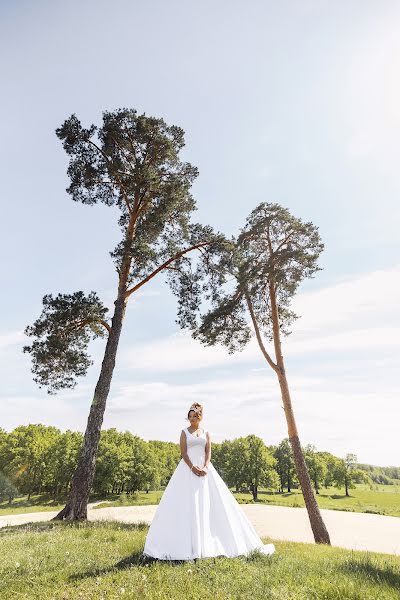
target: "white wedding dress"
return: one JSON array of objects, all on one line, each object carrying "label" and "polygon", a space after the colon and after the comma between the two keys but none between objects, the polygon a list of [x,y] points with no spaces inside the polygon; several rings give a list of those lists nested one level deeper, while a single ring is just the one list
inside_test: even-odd
[{"label": "white wedding dress", "polygon": [[[165,489],[150,526],[146,539],[143,554],[147,556],[165,560],[189,560],[200,558],[220,556],[233,557],[245,555],[256,549],[266,554],[271,554],[276,551],[274,544],[264,544],[247,518],[229,489],[210,461],[208,468],[208,473],[202,477],[193,473],[182,457]],[[206,429],[198,436],[193,435],[185,428],[188,455],[194,465],[202,467],[205,461]]]}]

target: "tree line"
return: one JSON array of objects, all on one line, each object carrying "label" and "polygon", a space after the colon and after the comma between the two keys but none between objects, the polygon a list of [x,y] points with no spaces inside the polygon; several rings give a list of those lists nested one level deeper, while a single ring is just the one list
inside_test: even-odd
[{"label": "tree line", "polygon": [[[38,424],[32,424],[18,427],[8,433],[0,428],[0,500],[11,502],[16,497],[23,495],[47,494],[55,499],[68,494],[83,438],[83,433],[69,430],[62,432],[57,427]],[[146,441],[128,431],[121,432],[114,428],[101,431],[98,455],[91,493],[96,495],[129,494],[139,491],[161,490],[166,486],[181,457],[179,443],[154,440]],[[250,435],[212,443],[212,462],[226,483],[237,492],[249,492],[257,501],[259,489],[265,488],[278,492],[290,491],[299,487],[291,445],[287,437],[277,445],[267,445],[256,435]],[[309,444],[302,449],[315,492],[319,493],[320,488],[331,486],[344,489],[346,496],[355,485],[363,482],[393,484],[400,476],[400,469],[358,464],[355,454],[347,454],[345,458],[339,458],[327,452],[317,451],[315,446]]]}]

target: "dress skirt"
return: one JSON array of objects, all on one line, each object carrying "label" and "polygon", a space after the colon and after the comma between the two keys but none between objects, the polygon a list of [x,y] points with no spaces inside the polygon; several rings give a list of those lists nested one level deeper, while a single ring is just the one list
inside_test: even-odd
[{"label": "dress skirt", "polygon": [[[143,555],[165,560],[190,560],[201,558],[221,556],[234,557],[247,554],[255,549],[267,554],[272,554],[275,550],[274,544],[264,544],[231,492],[210,461],[208,468],[208,473],[204,476],[196,476],[185,462],[182,457],[161,497],[147,535]],[[198,438],[185,429],[188,455],[194,465],[203,467],[205,458],[206,430]]]}]

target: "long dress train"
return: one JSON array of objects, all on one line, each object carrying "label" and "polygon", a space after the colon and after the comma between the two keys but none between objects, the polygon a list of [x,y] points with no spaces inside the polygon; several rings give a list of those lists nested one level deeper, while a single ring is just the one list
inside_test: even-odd
[{"label": "long dress train", "polygon": [[[195,476],[182,457],[165,489],[150,526],[146,539],[143,555],[165,560],[188,560],[219,556],[234,557],[247,554],[256,549],[266,554],[271,554],[276,551],[274,544],[264,544],[231,492],[210,461],[208,468],[208,473],[203,476]],[[194,466],[204,466],[207,429],[198,436],[192,435],[186,427],[187,452]]]}]

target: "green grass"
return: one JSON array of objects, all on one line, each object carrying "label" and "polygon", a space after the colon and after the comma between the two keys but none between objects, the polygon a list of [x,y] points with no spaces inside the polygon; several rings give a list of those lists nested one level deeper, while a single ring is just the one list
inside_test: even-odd
[{"label": "green grass", "polygon": [[163,490],[156,490],[158,491],[138,492],[129,495],[125,494],[109,496],[101,503],[97,505],[93,508],[98,509],[113,506],[119,507],[120,506],[133,506],[156,505],[159,503],[163,493]]},{"label": "green grass", "polygon": [[[377,490],[372,490],[365,484],[358,484],[355,489],[349,490],[350,497],[346,497],[344,489],[330,488],[321,488],[320,493],[316,496],[319,507],[323,509],[370,513],[400,517],[400,486],[392,486],[376,485]],[[304,507],[305,505],[301,490],[295,489],[290,492],[276,493],[264,490],[258,493],[258,503],[265,504],[295,507]],[[239,503],[252,503],[252,496],[249,494],[234,494]]]},{"label": "green grass", "polygon": [[275,542],[276,553],[270,556],[254,552],[248,557],[224,558],[210,558],[193,561],[160,561],[143,558],[142,552],[148,527],[145,523],[133,525],[111,522],[89,522],[72,524],[63,522],[45,522],[0,529],[0,599],[59,600],[110,600],[120,598],[132,599],[189,600],[289,600],[382,600],[399,598],[400,580],[400,558],[391,555],[347,550],[312,544],[281,542],[263,538],[264,542]]},{"label": "green grass", "polygon": [[[400,517],[400,485],[394,486],[377,485],[375,490],[371,490],[368,485],[362,484],[349,491],[351,497],[346,497],[343,489],[331,488],[321,488],[320,493],[316,496],[319,507],[325,509],[378,514]],[[28,502],[26,497],[15,499],[10,506],[7,502],[0,503],[0,516],[11,514],[60,510],[65,504],[65,498],[54,501],[50,498],[45,496],[35,496]],[[105,497],[92,496],[90,502],[105,500],[95,508],[101,508],[109,506],[120,506],[155,505],[159,503],[163,490],[138,492],[133,495],[112,495]],[[278,505],[290,507],[305,507],[304,500],[300,490],[295,489],[290,492],[277,493],[267,490],[260,490],[257,503],[269,505]],[[233,493],[239,503],[254,503],[251,494]]]},{"label": "green grass", "polygon": [[[7,501],[0,502],[0,517],[15,514],[54,511],[59,511],[65,506],[66,496],[55,500],[45,494],[40,495],[32,495],[29,501],[26,496],[15,498],[10,505]],[[107,496],[106,498],[97,496],[91,496],[89,502],[104,500],[100,507],[113,506],[141,505],[158,504],[162,495],[163,491],[159,491],[141,492],[138,495],[128,496],[124,494],[120,495]]]},{"label": "green grass", "polygon": [[0,517],[13,514],[17,514],[39,512],[61,510],[64,505],[64,501],[60,499],[55,500],[43,494],[32,496],[29,501],[26,496],[15,498],[10,504],[6,501],[0,502]]}]

